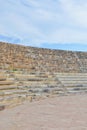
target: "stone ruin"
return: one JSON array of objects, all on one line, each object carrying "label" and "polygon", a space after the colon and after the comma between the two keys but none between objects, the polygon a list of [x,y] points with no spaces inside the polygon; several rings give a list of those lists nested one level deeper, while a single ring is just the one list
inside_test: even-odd
[{"label": "stone ruin", "polygon": [[87,52],[75,52],[71,51],[55,50],[39,48],[22,46],[22,45],[11,44],[2,42],[0,42],[0,110],[18,105],[27,100],[31,102],[37,100],[43,99],[47,97],[57,96],[73,94],[82,93],[86,93],[87,91]]}]

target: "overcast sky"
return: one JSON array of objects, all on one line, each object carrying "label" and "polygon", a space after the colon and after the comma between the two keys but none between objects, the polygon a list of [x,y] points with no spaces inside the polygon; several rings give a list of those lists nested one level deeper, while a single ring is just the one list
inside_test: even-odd
[{"label": "overcast sky", "polygon": [[6,41],[8,42],[22,44],[41,47],[53,48],[66,49],[79,50],[83,50],[87,51],[87,0],[0,0],[0,41]]}]

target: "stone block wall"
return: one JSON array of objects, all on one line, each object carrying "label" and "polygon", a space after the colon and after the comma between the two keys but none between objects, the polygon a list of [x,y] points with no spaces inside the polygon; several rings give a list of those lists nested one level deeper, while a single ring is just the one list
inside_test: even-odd
[{"label": "stone block wall", "polygon": [[39,48],[29,47],[24,47],[26,46],[12,44],[0,42],[0,69],[14,70],[15,72],[18,68],[20,70],[24,70],[22,69],[32,72],[38,72],[36,71],[45,72],[51,72],[49,73],[56,72],[87,72],[87,53],[79,52],[66,51],[60,50],[55,50]]}]

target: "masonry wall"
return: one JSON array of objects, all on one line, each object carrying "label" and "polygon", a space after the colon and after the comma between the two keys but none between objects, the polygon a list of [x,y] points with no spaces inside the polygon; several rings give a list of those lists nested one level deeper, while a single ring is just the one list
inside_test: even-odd
[{"label": "masonry wall", "polygon": [[42,72],[51,72],[49,73],[58,72],[87,72],[87,53],[85,52],[75,52],[69,51],[55,50],[45,49],[41,48],[27,47],[19,45],[12,44],[0,42],[0,69],[15,70],[19,70],[23,69],[28,71],[35,72],[39,71]]}]

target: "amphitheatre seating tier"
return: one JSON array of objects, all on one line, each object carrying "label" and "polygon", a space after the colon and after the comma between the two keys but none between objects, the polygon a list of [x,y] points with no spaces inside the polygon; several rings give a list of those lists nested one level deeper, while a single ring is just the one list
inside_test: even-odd
[{"label": "amphitheatre seating tier", "polygon": [[0,68],[3,69],[12,70],[16,71],[17,70],[23,70],[23,69],[28,71],[30,72],[34,71],[35,72],[41,71],[39,72],[64,72],[68,73],[73,72],[82,72],[86,73],[87,71],[87,53],[85,52],[75,52],[69,51],[57,50],[43,49],[31,47],[27,47],[19,45],[12,44],[0,42]]},{"label": "amphitheatre seating tier", "polygon": [[[40,73],[39,72],[33,73],[25,73],[18,71],[15,73],[14,71],[10,73],[6,71],[4,74],[7,78],[4,82],[4,85],[0,84],[0,105],[8,107],[9,106],[14,106],[19,104],[26,100],[33,101],[33,100],[37,100],[41,99],[45,97],[57,95],[57,96],[70,94],[75,93],[86,93],[87,91],[87,73],[44,73],[46,72]],[[11,79],[13,80],[14,77],[14,80],[15,84],[8,84],[8,86],[6,82],[7,80],[8,79],[11,83],[12,82]],[[32,77],[33,81],[29,79],[31,79]],[[3,78],[2,80],[1,82],[3,82]],[[40,76],[41,74],[41,78]],[[12,75],[12,79],[11,77]]]},{"label": "amphitheatre seating tier", "polygon": [[67,51],[57,50],[43,49],[31,47],[27,47],[13,44],[4,43],[0,42],[0,93],[0,109],[4,109],[6,107],[10,106],[14,106],[23,102],[26,100],[32,101],[42,99],[51,96],[55,96],[66,95],[74,93],[74,94],[79,93],[86,93],[87,91],[87,53],[85,52],[77,52]]}]

